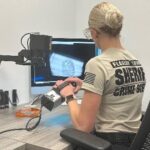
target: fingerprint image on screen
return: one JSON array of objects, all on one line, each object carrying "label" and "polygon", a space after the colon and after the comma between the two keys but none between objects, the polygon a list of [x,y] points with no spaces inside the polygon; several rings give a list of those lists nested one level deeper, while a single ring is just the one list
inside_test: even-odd
[{"label": "fingerprint image on screen", "polygon": [[50,63],[50,69],[53,76],[57,76],[68,77],[72,76],[77,77],[81,76],[82,74],[84,62],[74,57],[71,57],[56,53],[52,53],[49,59]]}]

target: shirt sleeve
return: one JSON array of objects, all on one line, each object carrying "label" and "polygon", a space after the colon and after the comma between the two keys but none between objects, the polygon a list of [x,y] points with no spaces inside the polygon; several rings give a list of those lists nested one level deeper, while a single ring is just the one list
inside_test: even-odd
[{"label": "shirt sleeve", "polygon": [[91,59],[86,65],[85,70],[83,83],[81,89],[87,90],[98,94],[101,95],[103,95],[103,93],[105,82],[106,78],[105,80],[104,67],[100,64],[102,63],[97,62],[93,59]]}]

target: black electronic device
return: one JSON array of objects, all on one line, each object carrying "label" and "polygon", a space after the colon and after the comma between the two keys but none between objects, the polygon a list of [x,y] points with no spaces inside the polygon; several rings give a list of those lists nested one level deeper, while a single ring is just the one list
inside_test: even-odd
[{"label": "black electronic device", "polygon": [[[51,41],[52,37],[50,36],[37,34],[27,33],[21,39],[21,43],[24,49],[19,52],[18,55],[19,56],[2,55],[0,55],[0,64],[3,61],[12,61],[16,63],[16,64],[23,65],[44,66],[46,63],[46,58],[50,51],[51,47]],[[27,47],[24,46],[22,40],[26,35],[29,35],[29,37],[27,41]]]},{"label": "black electronic device", "polygon": [[17,106],[18,100],[17,90],[15,89],[13,89],[12,92],[12,104],[13,106]]},{"label": "black electronic device", "polygon": [[48,58],[49,52],[50,54],[51,47],[51,43],[52,37],[47,35],[41,35],[35,34],[31,34],[30,37],[30,43],[31,57],[32,55],[31,60],[31,64],[37,64],[35,63],[39,64],[39,63],[42,65],[36,65],[38,66],[42,66],[42,67],[46,65],[46,61]]},{"label": "black electronic device", "polygon": [[61,98],[61,96],[58,89],[53,88],[53,89],[48,92],[40,97],[41,102],[42,106],[46,107],[47,109],[51,111],[53,109],[62,104],[65,100],[62,96]]},{"label": "black electronic device", "polygon": [[3,90],[0,90],[0,109],[3,109],[4,107],[4,97]]},{"label": "black electronic device", "polygon": [[[59,86],[56,88],[52,88],[52,90],[51,90],[45,94],[41,95],[39,99],[40,99],[41,103],[41,105],[47,108],[47,109],[51,111],[53,109],[57,107],[62,104],[65,100],[65,98],[61,96],[60,92],[61,90],[62,89],[66,86],[70,84],[68,82],[65,82],[63,83]],[[72,86],[76,86],[76,84],[74,81],[72,84],[71,82]]]},{"label": "black electronic device", "polygon": [[84,75],[85,66],[88,61],[92,58],[96,56],[101,52],[100,49],[99,49],[95,47],[95,43],[91,40],[86,39],[70,38],[52,38],[52,42],[50,54],[48,56],[46,60],[46,64],[44,67],[34,66],[31,67],[31,93],[34,94],[42,94],[48,92],[50,88],[48,87],[54,85],[57,80],[63,80],[67,78],[68,77],[77,77],[81,79],[83,79]]},{"label": "black electronic device", "polygon": [[10,108],[9,107],[9,92],[7,91],[0,90],[0,109]]},{"label": "black electronic device", "polygon": [[10,100],[9,95],[9,91],[4,91],[5,99],[5,108],[9,108],[9,102]]}]

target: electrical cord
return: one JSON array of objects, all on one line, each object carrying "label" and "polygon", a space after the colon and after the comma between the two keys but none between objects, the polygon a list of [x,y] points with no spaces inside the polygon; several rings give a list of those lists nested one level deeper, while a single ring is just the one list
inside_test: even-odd
[{"label": "electrical cord", "polygon": [[[22,130],[31,131],[35,129],[39,124],[41,120],[42,112],[42,107],[43,107],[41,103],[40,112],[40,113],[38,117],[34,117],[28,120],[28,122],[26,124],[25,128],[17,128],[5,130],[0,132],[0,134],[1,134],[12,131]],[[31,121],[34,119],[35,119],[38,118],[37,122],[32,126],[31,127],[29,126]]]},{"label": "electrical cord", "polygon": [[[29,50],[30,48],[30,35],[28,38],[26,42],[26,47],[23,43],[23,39],[28,35],[35,34],[39,34],[39,32],[32,32],[30,33],[25,33],[21,38],[20,42],[22,46],[24,49],[25,50]],[[30,60],[28,58],[27,60],[26,58],[25,63]]]},{"label": "electrical cord", "polygon": [[[26,125],[26,130],[29,131],[30,131],[36,128],[39,124],[41,120],[42,111],[42,107],[43,107],[41,104],[40,113],[38,117],[34,117],[29,120]],[[39,118],[37,122],[31,127],[29,127],[29,123],[34,119],[37,119],[35,118]]]},{"label": "electrical cord", "polygon": [[27,49],[23,43],[23,38],[26,36],[31,34],[32,33],[28,33],[24,34],[21,38],[21,41],[20,42],[22,46],[26,51]]},{"label": "electrical cord", "polygon": [[41,93],[40,95],[39,95],[34,98],[32,103],[30,104],[33,105],[39,100],[39,99],[42,95]]},{"label": "electrical cord", "polygon": [[21,130],[26,130],[26,128],[13,128],[15,129],[10,129],[2,131],[0,133],[1,134],[12,131]]},{"label": "electrical cord", "polygon": [[30,36],[27,40],[27,49],[30,49],[30,43],[29,45],[30,41]]},{"label": "electrical cord", "polygon": [[20,42],[22,46],[25,50],[29,49],[29,46],[30,36],[27,40],[27,48],[23,43],[24,36],[25,37],[28,35],[35,34],[39,34],[39,32],[32,32],[30,33],[25,33],[21,38]]}]

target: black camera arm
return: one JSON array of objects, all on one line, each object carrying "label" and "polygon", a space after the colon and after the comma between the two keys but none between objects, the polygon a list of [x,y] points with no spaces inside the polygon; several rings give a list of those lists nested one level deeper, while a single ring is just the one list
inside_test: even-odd
[{"label": "black camera arm", "polygon": [[12,61],[16,63],[16,64],[23,65],[29,65],[36,66],[34,65],[40,66],[44,66],[45,64],[44,58],[39,56],[36,56],[32,57],[31,52],[31,50],[26,50],[25,49],[21,50],[18,54],[18,56],[2,55],[0,55],[0,63],[3,61]]},{"label": "black camera arm", "polygon": [[12,61],[16,63],[16,64],[23,65],[32,65],[30,64],[32,63],[27,61],[30,60],[31,61],[31,50],[21,50],[18,54],[18,56],[3,55],[0,55],[0,63],[3,61]]}]

